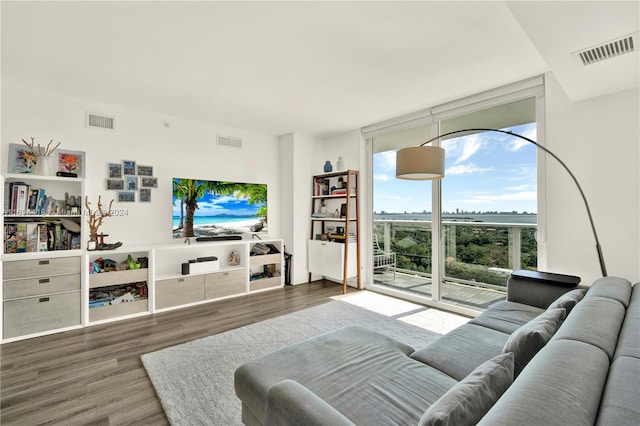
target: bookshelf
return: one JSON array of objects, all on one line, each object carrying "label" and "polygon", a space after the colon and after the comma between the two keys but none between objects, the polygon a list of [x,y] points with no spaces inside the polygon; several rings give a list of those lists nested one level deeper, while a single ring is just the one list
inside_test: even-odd
[{"label": "bookshelf", "polygon": [[311,211],[311,231],[308,249],[309,257],[309,283],[314,273],[342,281],[343,285],[343,293],[346,293],[347,284],[349,279],[356,278],[357,288],[361,289],[360,271],[359,216],[359,173],[355,170],[345,170],[313,176],[312,184]]}]

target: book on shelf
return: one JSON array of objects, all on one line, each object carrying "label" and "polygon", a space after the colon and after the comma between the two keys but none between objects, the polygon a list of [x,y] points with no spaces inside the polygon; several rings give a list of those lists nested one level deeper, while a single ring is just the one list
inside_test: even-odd
[{"label": "book on shelf", "polygon": [[329,186],[330,184],[329,179],[322,178],[318,177],[314,177],[314,195],[317,196],[329,195]]},{"label": "book on shelf", "polygon": [[81,249],[81,244],[80,234],[66,229],[58,222],[35,222],[26,221],[22,222],[8,222],[4,224],[4,253],[18,253]]},{"label": "book on shelf", "polygon": [[46,198],[45,189],[33,187],[23,182],[5,182],[4,191],[4,211],[5,215],[15,216],[34,215],[43,215],[47,213],[44,210]]}]

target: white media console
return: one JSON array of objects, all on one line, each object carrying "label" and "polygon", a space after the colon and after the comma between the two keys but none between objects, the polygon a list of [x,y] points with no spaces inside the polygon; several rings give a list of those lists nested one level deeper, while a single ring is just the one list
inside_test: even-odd
[{"label": "white media console", "polygon": [[[115,250],[95,251],[70,251],[31,253],[2,257],[2,343],[171,310],[278,288],[284,286],[284,248],[282,239],[244,240],[182,243],[143,247],[121,247]],[[108,259],[120,264],[130,257],[135,260],[146,258],[147,264],[136,269],[91,273],[93,263]],[[188,275],[182,275],[182,264],[192,259],[213,257],[218,260],[193,264]],[[118,297],[108,297],[113,292],[125,295]]]}]

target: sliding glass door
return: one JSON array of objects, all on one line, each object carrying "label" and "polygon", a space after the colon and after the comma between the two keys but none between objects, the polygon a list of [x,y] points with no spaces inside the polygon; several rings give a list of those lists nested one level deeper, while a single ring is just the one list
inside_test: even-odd
[{"label": "sliding glass door", "polygon": [[505,297],[506,280],[510,271],[521,268],[536,269],[538,257],[536,234],[538,224],[537,151],[535,146],[517,137],[490,131],[463,132],[443,138],[438,142],[445,150],[445,178],[437,181],[404,181],[395,178],[395,153],[400,148],[418,145],[436,135],[469,128],[505,129],[538,141],[540,98],[535,95],[498,103],[484,108],[462,108],[464,113],[442,115],[442,119],[377,134],[371,138],[372,157],[373,229],[373,282],[383,290],[415,299],[422,297],[431,301],[473,310],[482,310]]}]

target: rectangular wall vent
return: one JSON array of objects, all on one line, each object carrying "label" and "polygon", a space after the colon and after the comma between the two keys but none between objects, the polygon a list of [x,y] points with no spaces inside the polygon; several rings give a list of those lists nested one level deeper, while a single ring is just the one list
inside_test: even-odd
[{"label": "rectangular wall vent", "polygon": [[602,44],[571,53],[580,66],[584,66],[593,64],[622,55],[637,51],[638,39],[638,33],[634,33],[620,38],[603,43]]},{"label": "rectangular wall vent", "polygon": [[236,148],[242,148],[242,139],[234,137],[227,136],[217,135],[217,144],[219,145],[231,147]]},{"label": "rectangular wall vent", "polygon": [[93,128],[105,129],[110,130],[115,130],[115,117],[99,114],[86,112],[86,127]]}]

